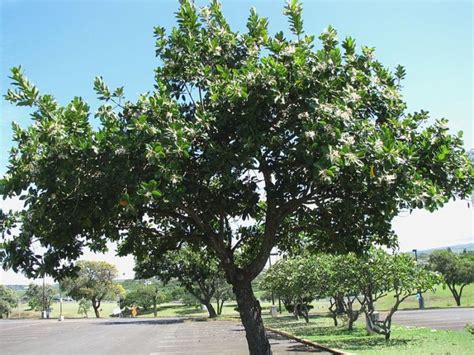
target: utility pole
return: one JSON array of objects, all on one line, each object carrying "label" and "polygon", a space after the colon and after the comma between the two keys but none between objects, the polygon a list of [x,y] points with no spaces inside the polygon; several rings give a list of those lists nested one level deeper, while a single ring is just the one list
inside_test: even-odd
[{"label": "utility pole", "polygon": [[46,304],[45,287],[45,272],[43,267],[42,277],[43,276],[42,292],[43,304],[43,319],[47,318],[46,315]]},{"label": "utility pole", "polygon": [[[417,292],[417,296],[419,305],[419,309],[424,309],[424,300],[420,289],[418,289]],[[414,249],[412,250],[415,256],[415,260],[418,265],[417,253],[417,249]]]}]

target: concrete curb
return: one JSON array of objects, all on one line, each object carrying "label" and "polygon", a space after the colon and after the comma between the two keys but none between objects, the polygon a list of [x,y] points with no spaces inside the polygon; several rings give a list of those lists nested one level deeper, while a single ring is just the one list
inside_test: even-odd
[{"label": "concrete curb", "polygon": [[306,339],[300,338],[294,335],[281,330],[280,330],[265,326],[265,329],[269,331],[283,336],[292,339],[309,346],[321,349],[322,350],[338,355],[351,355],[351,353],[348,353],[341,350],[337,349],[330,348],[320,344]]}]

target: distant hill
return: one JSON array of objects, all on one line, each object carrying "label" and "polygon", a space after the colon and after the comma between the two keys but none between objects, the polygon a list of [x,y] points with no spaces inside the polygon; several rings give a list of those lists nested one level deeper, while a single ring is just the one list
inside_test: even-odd
[{"label": "distant hill", "polygon": [[454,252],[458,252],[457,253],[461,252],[465,249],[468,251],[474,251],[474,243],[464,243],[466,244],[461,244],[448,246],[442,247],[433,248],[421,250],[417,251],[419,255],[424,254],[431,254],[433,251],[438,250],[445,250],[449,248]]}]

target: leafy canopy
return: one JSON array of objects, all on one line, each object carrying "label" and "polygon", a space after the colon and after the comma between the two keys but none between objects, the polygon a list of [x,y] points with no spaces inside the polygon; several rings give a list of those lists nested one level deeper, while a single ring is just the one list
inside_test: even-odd
[{"label": "leafy canopy", "polygon": [[61,281],[61,287],[69,296],[78,301],[82,299],[92,300],[93,304],[105,300],[116,300],[117,296],[123,293],[123,287],[114,283],[113,280],[117,277],[118,273],[115,266],[106,262],[100,261],[80,261],[76,264],[80,269],[75,277],[66,278]]}]

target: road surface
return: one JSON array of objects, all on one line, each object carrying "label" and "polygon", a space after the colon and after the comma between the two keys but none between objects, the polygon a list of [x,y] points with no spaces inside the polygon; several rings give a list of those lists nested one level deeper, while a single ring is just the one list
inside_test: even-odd
[{"label": "road surface", "polygon": [[474,323],[474,308],[451,308],[447,309],[434,309],[405,311],[399,311],[394,314],[393,319],[394,324],[423,327],[427,327],[440,330],[462,330],[467,323]]},{"label": "road surface", "polygon": [[[14,354],[65,354],[72,355],[79,354],[84,355],[101,354],[146,354],[150,355],[167,354],[248,354],[247,345],[243,328],[240,324],[230,321],[186,321],[182,319],[137,319],[90,319],[66,320],[62,322],[55,320],[0,320],[0,351],[1,355]],[[280,337],[276,335],[271,335],[271,345],[275,354],[293,354],[313,352],[319,352],[315,349],[309,348],[295,341]]]}]

